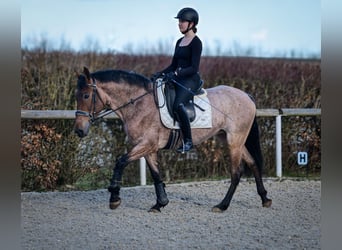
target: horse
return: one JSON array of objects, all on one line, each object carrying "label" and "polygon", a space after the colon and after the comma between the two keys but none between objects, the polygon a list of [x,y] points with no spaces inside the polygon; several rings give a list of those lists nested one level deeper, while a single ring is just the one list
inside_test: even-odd
[{"label": "horse", "polygon": [[[132,147],[130,151],[118,158],[113,169],[113,173],[108,190],[110,192],[109,209],[116,209],[121,203],[120,193],[123,171],[129,163],[144,157],[151,174],[156,196],[156,203],[147,211],[152,212],[160,212],[169,202],[165,188],[165,184],[161,177],[157,159],[158,151],[166,148],[171,150],[181,146],[182,140],[174,140],[174,144],[169,144],[174,130],[168,128],[162,124],[159,110],[156,99],[154,86],[155,82],[144,76],[137,73],[121,70],[109,69],[101,70],[91,73],[85,66],[82,73],[76,73],[77,79],[77,87],[75,93],[77,106],[74,129],[75,133],[82,138],[88,134],[92,122],[106,115],[110,112],[114,112],[122,121],[125,132]],[[224,85],[220,85],[215,87],[206,89],[208,97],[212,106],[212,128],[192,128],[193,144],[197,145],[214,136],[226,143],[230,164],[231,183],[225,196],[220,203],[212,207],[211,212],[224,212],[229,206],[234,193],[242,175],[246,164],[254,175],[258,194],[261,198],[263,207],[271,207],[272,199],[267,198],[267,192],[262,181],[262,171],[263,161],[259,139],[259,129],[256,120],[256,106],[251,96],[239,89]]]}]

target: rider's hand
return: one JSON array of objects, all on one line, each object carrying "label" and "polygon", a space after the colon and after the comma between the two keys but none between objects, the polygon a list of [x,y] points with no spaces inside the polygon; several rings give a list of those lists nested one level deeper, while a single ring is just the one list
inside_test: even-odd
[{"label": "rider's hand", "polygon": [[168,81],[173,80],[175,77],[176,76],[175,72],[171,71],[173,72],[170,72],[166,73],[165,78],[164,79]]},{"label": "rider's hand", "polygon": [[153,83],[154,82],[164,74],[160,72],[157,72],[151,76],[150,79]]}]

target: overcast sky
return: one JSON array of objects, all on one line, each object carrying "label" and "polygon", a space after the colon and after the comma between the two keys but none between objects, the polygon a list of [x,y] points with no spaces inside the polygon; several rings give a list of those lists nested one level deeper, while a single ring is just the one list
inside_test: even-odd
[{"label": "overcast sky", "polygon": [[255,56],[269,56],[289,54],[294,51],[304,56],[315,55],[320,57],[321,51],[321,4],[319,0],[234,0],[210,1],[200,0],[194,1],[174,0],[170,1],[152,0],[60,0],[56,1],[48,0],[21,0],[21,42],[23,48],[31,48],[37,46],[42,38],[48,39],[51,46],[56,48],[67,47],[76,50],[98,49],[103,51],[136,52],[157,51],[167,53],[173,53],[173,47],[176,40],[182,35],[178,29],[177,22],[174,18],[179,10],[184,7],[193,7],[198,11],[200,18],[197,35],[203,40],[203,54],[220,54],[229,53],[237,55],[245,52],[249,47]]}]

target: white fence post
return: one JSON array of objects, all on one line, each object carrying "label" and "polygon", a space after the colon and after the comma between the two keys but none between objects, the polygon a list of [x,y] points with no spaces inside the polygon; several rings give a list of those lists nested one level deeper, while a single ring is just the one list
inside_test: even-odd
[{"label": "white fence post", "polygon": [[277,115],[276,118],[276,174],[278,177],[282,177],[282,149],[281,142],[282,144],[281,126],[281,115]]},{"label": "white fence post", "polygon": [[140,185],[142,186],[146,185],[146,161],[144,157],[143,157],[141,158],[140,159]]}]

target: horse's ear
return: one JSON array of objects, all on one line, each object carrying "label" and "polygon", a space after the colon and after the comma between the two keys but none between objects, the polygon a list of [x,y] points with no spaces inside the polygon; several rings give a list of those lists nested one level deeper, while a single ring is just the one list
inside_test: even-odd
[{"label": "horse's ear", "polygon": [[77,78],[81,75],[80,74],[75,68],[74,70],[75,75]]},{"label": "horse's ear", "polygon": [[83,72],[85,75],[88,81],[89,79],[90,81],[90,73],[88,68],[84,66],[83,71]]}]

